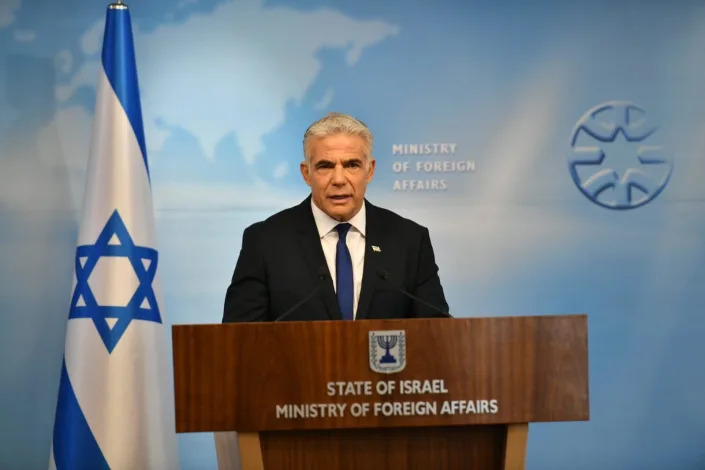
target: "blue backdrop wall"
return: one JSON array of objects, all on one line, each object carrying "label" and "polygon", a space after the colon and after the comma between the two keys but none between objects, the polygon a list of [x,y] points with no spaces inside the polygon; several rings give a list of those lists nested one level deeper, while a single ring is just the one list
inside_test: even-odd
[{"label": "blue backdrop wall", "polygon": [[[308,192],[298,172],[302,133],[308,124],[330,110],[346,111],[363,119],[376,134],[377,173],[368,198],[429,227],[452,311],[458,316],[588,313],[589,321],[591,421],[531,426],[528,469],[705,469],[705,342],[705,107],[705,4],[701,1],[457,1],[353,2],[236,0],[135,1],[131,4],[145,127],[156,206],[165,314],[170,323],[218,323],[244,226],[303,199]],[[100,2],[4,0],[0,3],[0,448],[0,469],[45,468],[48,460],[90,135],[105,8]],[[179,436],[182,468],[211,468],[216,465],[212,435]]]}]

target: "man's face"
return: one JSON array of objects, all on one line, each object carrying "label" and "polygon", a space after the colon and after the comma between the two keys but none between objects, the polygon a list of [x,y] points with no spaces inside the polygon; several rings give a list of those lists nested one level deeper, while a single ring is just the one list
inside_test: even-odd
[{"label": "man's face", "polygon": [[320,209],[333,218],[340,221],[346,221],[353,217],[360,209],[363,203],[367,184],[373,177],[375,166],[375,161],[371,160],[368,167],[365,152],[365,143],[362,137],[340,133],[324,137],[314,137],[308,140],[308,149],[311,156],[310,167],[305,163],[301,164],[300,168],[303,178],[311,188],[313,201]]}]

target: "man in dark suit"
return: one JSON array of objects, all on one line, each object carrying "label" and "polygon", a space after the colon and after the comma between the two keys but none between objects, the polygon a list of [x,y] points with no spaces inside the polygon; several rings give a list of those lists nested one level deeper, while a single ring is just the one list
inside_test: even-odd
[{"label": "man in dark suit", "polygon": [[[364,196],[367,185],[374,175],[375,161],[372,156],[373,136],[365,124],[346,114],[331,113],[309,127],[304,136],[304,161],[300,166],[302,176],[311,189],[311,195],[299,205],[285,210],[247,228],[243,235],[241,252],[225,300],[223,322],[404,318],[444,316],[448,309],[440,281],[428,230],[412,221],[366,202]],[[402,290],[422,300],[413,300]]]}]

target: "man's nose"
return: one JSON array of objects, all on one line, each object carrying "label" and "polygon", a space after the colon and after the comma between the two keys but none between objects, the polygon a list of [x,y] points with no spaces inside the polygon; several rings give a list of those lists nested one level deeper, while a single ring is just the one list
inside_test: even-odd
[{"label": "man's nose", "polygon": [[332,183],[336,185],[341,185],[345,184],[346,181],[344,173],[344,169],[342,164],[338,164],[334,166],[332,178]]}]

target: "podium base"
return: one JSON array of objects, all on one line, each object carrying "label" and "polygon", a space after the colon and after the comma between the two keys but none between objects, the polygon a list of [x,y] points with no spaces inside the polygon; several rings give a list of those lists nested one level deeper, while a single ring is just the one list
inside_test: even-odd
[{"label": "podium base", "polygon": [[386,428],[362,429],[274,431],[255,433],[215,433],[219,470],[300,470],[356,470],[370,468],[404,470],[469,470],[524,470],[528,432],[528,423],[509,425],[465,426],[425,428]]}]

